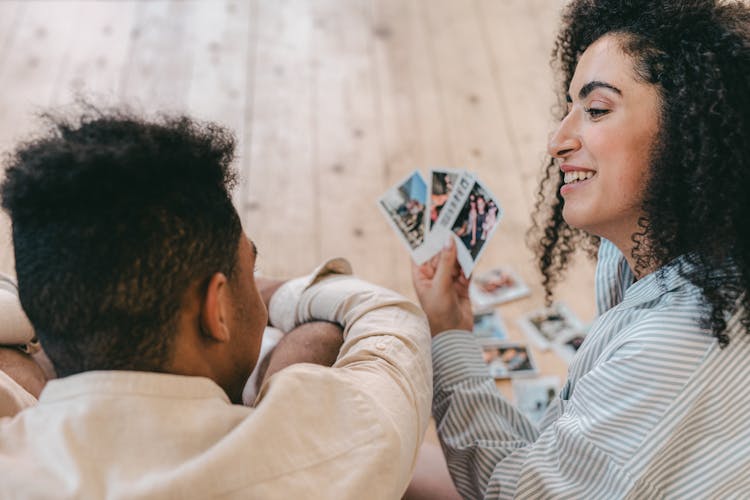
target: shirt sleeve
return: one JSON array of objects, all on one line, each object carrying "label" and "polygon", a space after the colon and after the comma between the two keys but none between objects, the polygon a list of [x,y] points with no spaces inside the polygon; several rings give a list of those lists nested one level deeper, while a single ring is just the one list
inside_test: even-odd
[{"label": "shirt sleeve", "polygon": [[2,322],[0,322],[0,345],[30,345],[35,336],[33,329],[22,308],[18,297],[18,293],[13,280],[7,276],[0,273],[0,318],[2,318]]},{"label": "shirt sleeve", "polygon": [[[379,445],[372,448],[371,463],[386,464],[395,477],[388,477],[390,496],[402,494],[409,482],[420,446],[429,421],[432,390],[432,370],[429,326],[423,312],[418,306],[395,292],[341,273],[329,273],[321,279],[314,280],[304,288],[294,284],[285,291],[285,302],[296,304],[289,312],[297,325],[312,320],[324,320],[341,324],[344,330],[344,340],[338,357],[332,368],[324,371],[316,370],[320,385],[334,391],[352,391],[352,397],[363,398],[369,403],[368,411],[378,422]],[[294,369],[284,376],[285,369],[273,376],[261,391],[260,402],[264,397],[264,392],[274,390],[274,378],[279,385]],[[385,487],[382,478],[372,474],[372,491],[382,491]],[[351,438],[340,433],[328,437],[331,443]],[[286,321],[276,315],[277,322]],[[288,293],[296,288],[296,294]],[[310,386],[311,392],[318,389]]]},{"label": "shirt sleeve", "polygon": [[[478,344],[465,332],[447,332],[436,337],[433,343],[435,386],[433,412],[450,471],[459,492],[466,498],[613,498],[648,490],[631,472],[629,460],[649,440],[648,436],[680,394],[710,345],[699,331],[687,329],[673,337],[665,336],[663,331],[641,326],[606,359],[580,380],[569,400],[557,399],[548,411],[539,430],[499,393],[483,365]],[[662,352],[675,353],[666,361]]]}]

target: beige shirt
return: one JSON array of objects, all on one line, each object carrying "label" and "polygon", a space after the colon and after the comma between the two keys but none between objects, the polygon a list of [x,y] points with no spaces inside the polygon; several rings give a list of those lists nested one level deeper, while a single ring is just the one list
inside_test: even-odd
[{"label": "beige shirt", "polygon": [[36,404],[36,398],[0,369],[0,417],[5,417],[12,416],[26,408]]},{"label": "beige shirt", "polygon": [[345,326],[345,342],[333,369],[303,363],[278,372],[262,388],[255,409],[231,404],[222,389],[209,379],[143,372],[89,372],[49,382],[36,405],[11,418],[0,419],[0,498],[118,498],[139,499],[144,498],[373,499],[399,498],[407,486],[429,417],[432,380],[428,324],[419,308],[395,293],[340,275],[304,290],[293,313],[297,324],[314,318],[335,321]]}]

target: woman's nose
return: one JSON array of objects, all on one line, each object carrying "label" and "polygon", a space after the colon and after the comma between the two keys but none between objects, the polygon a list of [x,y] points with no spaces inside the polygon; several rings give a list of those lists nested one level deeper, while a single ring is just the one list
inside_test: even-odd
[{"label": "woman's nose", "polygon": [[572,153],[580,149],[581,143],[578,133],[574,129],[573,118],[570,114],[561,121],[556,130],[551,133],[548,140],[548,152],[552,157],[559,158],[564,158],[568,156]]}]

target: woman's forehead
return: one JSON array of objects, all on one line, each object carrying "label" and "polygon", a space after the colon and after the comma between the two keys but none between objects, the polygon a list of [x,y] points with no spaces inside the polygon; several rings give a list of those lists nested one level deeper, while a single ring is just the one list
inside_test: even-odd
[{"label": "woman's forehead", "polygon": [[640,83],[637,79],[632,58],[623,51],[620,40],[615,35],[606,35],[590,45],[584,52],[579,60],[569,88],[570,97],[576,99],[589,82],[601,82],[621,91],[625,88]]}]

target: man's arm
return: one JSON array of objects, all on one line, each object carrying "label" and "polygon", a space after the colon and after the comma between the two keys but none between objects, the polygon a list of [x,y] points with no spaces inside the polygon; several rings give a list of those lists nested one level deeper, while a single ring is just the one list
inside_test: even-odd
[{"label": "man's arm", "polygon": [[[282,369],[297,363],[311,363],[329,367],[335,362],[343,341],[342,328],[338,325],[325,321],[314,321],[299,326],[284,335],[278,343],[259,362],[257,377],[255,379],[255,392],[258,393],[264,382],[274,374]],[[270,304],[271,300],[278,289],[289,280],[255,276],[255,282],[267,309]],[[269,314],[269,326],[271,320]]]},{"label": "man's arm", "polygon": [[[329,262],[310,277],[290,281],[274,295],[269,308],[271,324],[286,331],[310,321],[329,321],[342,326],[344,341],[332,369],[325,370],[309,365],[299,365],[279,373],[264,384],[258,399],[258,410],[293,400],[306,411],[295,413],[301,419],[296,428],[303,428],[308,424],[301,421],[315,416],[316,439],[327,442],[326,450],[339,450],[342,460],[355,460],[356,470],[350,470],[342,490],[353,496],[366,494],[387,498],[400,496],[406,489],[429,418],[432,383],[429,330],[424,313],[413,303],[396,293],[351,277],[348,262],[337,259]],[[298,474],[321,474],[324,468],[337,472],[342,465],[339,460],[320,465],[321,470],[306,469]]]},{"label": "man's arm", "polygon": [[343,341],[342,328],[338,325],[328,322],[312,322],[301,325],[282,337],[279,342],[260,362],[258,375],[256,379],[256,393],[260,391],[263,383],[275,373],[291,365],[299,363],[311,363],[329,367],[336,361]]}]

